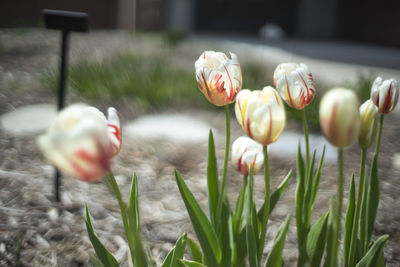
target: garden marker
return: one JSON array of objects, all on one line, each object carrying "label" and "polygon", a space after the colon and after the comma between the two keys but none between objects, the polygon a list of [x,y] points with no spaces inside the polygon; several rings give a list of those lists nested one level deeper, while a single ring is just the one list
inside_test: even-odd
[{"label": "garden marker", "polygon": [[[61,50],[60,73],[59,80],[58,103],[58,110],[60,110],[64,107],[65,89],[65,83],[67,71],[66,69],[67,61],[68,39],[69,34],[71,31],[82,32],[88,32],[88,13],[66,11],[45,9],[43,12],[46,28],[51,29],[61,30],[62,34]],[[57,202],[60,202],[60,198],[59,191],[61,174],[59,170],[56,168],[55,181],[55,198]]]}]

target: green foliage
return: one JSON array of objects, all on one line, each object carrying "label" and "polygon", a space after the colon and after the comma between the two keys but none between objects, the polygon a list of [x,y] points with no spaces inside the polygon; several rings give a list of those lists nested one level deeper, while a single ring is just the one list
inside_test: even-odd
[{"label": "green foliage", "polygon": [[282,224],[278,230],[274,238],[274,242],[271,251],[268,256],[265,263],[264,267],[271,267],[282,266],[283,262],[282,257],[282,253],[284,246],[290,220],[290,215],[288,215],[286,219]]},{"label": "green foliage", "polygon": [[161,37],[164,43],[170,46],[175,46],[186,40],[188,38],[188,34],[186,31],[175,29],[170,29],[172,30],[167,30],[161,33]]},{"label": "green foliage", "polygon": [[349,84],[348,87],[354,90],[358,96],[360,101],[360,103],[362,103],[369,99],[372,85],[376,77],[373,73],[368,73],[370,74],[362,74],[358,76],[358,81],[354,84]]},{"label": "green foliage", "polygon": [[186,231],[176,242],[175,246],[171,249],[161,266],[162,267],[179,267],[179,263],[178,265],[179,260],[183,259],[184,253],[186,246],[187,240],[187,236]]},{"label": "green foliage", "polygon": [[97,259],[105,266],[115,267],[119,266],[118,262],[116,260],[113,256],[104,246],[97,236],[93,228],[89,212],[87,205],[85,205],[85,213],[86,215],[85,220],[86,226],[89,236],[89,238],[95,250],[97,257],[97,258],[93,258],[92,261],[97,263],[98,265],[98,263]]},{"label": "green foliage", "polygon": [[216,222],[217,216],[217,210],[219,194],[218,181],[218,177],[217,162],[215,152],[215,148],[213,134],[211,128],[209,133],[208,154],[207,175],[207,179],[208,199],[209,211],[211,222],[216,229],[218,223]]},{"label": "green foliage", "polygon": [[[68,85],[78,92],[83,97],[89,99],[107,99],[116,100],[127,97],[131,97],[142,109],[157,108],[171,104],[188,102],[192,105],[204,106],[209,108],[211,106],[201,93],[197,88],[197,84],[194,78],[194,71],[172,68],[165,58],[154,56],[142,56],[135,54],[122,54],[112,59],[101,62],[91,62],[83,61],[71,66],[69,70],[68,79]],[[48,71],[43,74],[41,81],[47,88],[56,89],[57,87],[58,76],[57,71]]]},{"label": "green foliage", "polygon": [[378,175],[378,156],[379,155],[375,154],[373,159],[368,187],[367,201],[366,220],[367,225],[366,230],[367,230],[365,247],[367,247],[371,239],[373,230],[375,223],[379,203],[380,195],[380,189]]},{"label": "green foliage", "polygon": [[307,237],[306,246],[307,259],[310,267],[316,267],[320,266],[325,247],[326,240],[328,232],[327,233],[328,217],[329,213],[327,212],[318,219],[313,226],[310,231]]},{"label": "green foliage", "polygon": [[178,186],[190,218],[194,229],[198,238],[205,257],[205,262],[209,267],[217,266],[221,259],[221,249],[219,243],[218,238],[212,226],[207,217],[192,194],[189,189],[186,185],[183,179],[177,171],[175,171],[175,175]]},{"label": "green foliage", "polygon": [[354,217],[356,205],[355,202],[355,188],[354,175],[353,173],[350,185],[349,198],[348,203],[345,220],[344,235],[344,259],[346,263],[347,265],[351,259],[349,258],[350,256],[351,241],[354,222]]},{"label": "green foliage", "polygon": [[382,252],[386,242],[388,238],[388,235],[383,235],[375,241],[369,250],[361,260],[357,263],[356,267],[381,267],[385,266],[385,262],[380,261]]}]

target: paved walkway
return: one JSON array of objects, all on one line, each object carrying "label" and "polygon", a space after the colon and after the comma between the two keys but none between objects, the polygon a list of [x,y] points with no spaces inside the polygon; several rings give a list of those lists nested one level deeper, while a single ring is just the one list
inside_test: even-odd
[{"label": "paved walkway", "polygon": [[200,40],[205,40],[218,43],[225,50],[237,53],[240,59],[254,62],[265,65],[269,69],[274,69],[280,62],[302,62],[308,65],[315,77],[317,84],[320,82],[330,87],[339,86],[356,83],[361,75],[370,75],[374,77],[379,75],[386,79],[393,78],[400,80],[400,49],[360,44],[339,42],[311,41],[286,40],[278,41],[264,41],[253,37],[243,36],[219,36],[203,34],[194,36]]}]

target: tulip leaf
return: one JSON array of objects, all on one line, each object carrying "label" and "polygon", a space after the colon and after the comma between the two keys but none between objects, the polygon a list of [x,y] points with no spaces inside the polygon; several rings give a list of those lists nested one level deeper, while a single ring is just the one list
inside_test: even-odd
[{"label": "tulip leaf", "polygon": [[314,224],[311,228],[309,233],[307,237],[306,249],[309,261],[310,261],[310,267],[316,267],[320,266],[325,246],[327,235],[328,222],[329,212],[327,212],[319,218]]},{"label": "tulip leaf", "polygon": [[296,200],[296,223],[297,229],[298,243],[300,254],[305,252],[301,252],[304,242],[306,235],[306,231],[305,226],[303,221],[304,203],[305,181],[305,170],[304,161],[301,152],[300,143],[298,144],[297,163],[297,177]]},{"label": "tulip leaf", "polygon": [[191,257],[194,261],[203,263],[205,261],[203,260],[204,256],[203,253],[201,251],[199,246],[195,241],[188,237],[187,240],[187,244],[189,249],[189,253]]},{"label": "tulip leaf", "polygon": [[[140,229],[139,202],[138,197],[138,188],[137,177],[135,173],[132,179],[130,194],[128,206],[126,208],[126,212],[128,219],[128,225],[124,225],[128,241],[129,241],[129,246],[134,266],[138,266],[143,267],[148,265],[147,255],[143,246],[141,234]],[[125,206],[125,205],[121,205],[121,214]]]},{"label": "tulip leaf", "polygon": [[128,206],[128,214],[134,219],[133,222],[135,223],[136,227],[137,230],[140,231],[140,222],[139,209],[138,190],[137,178],[136,173],[135,173],[132,179],[131,186],[129,201]]},{"label": "tulip leaf", "polygon": [[[270,199],[270,203],[269,216],[270,216],[274,208],[278,202],[280,198],[285,190],[292,175],[292,171],[291,169],[279,185],[275,191],[271,194]],[[262,218],[263,214],[262,214],[264,210],[264,206],[262,206],[259,211],[258,216],[261,221]]]},{"label": "tulip leaf", "polygon": [[322,174],[322,168],[324,160],[326,148],[326,146],[324,145],[321,157],[319,163],[315,178],[313,181],[313,187],[311,199],[311,204],[310,209],[311,207],[311,213],[309,214],[312,214],[312,212],[316,198],[317,195],[320,182],[321,172]]},{"label": "tulip leaf", "polygon": [[309,170],[307,179],[305,182],[305,194],[303,212],[303,224],[304,222],[306,228],[308,229],[310,224],[311,218],[311,211],[310,207],[312,206],[311,203],[312,194],[313,188],[313,175],[315,162],[316,150],[314,150],[312,158],[311,165],[309,166]]},{"label": "tulip leaf", "polygon": [[94,230],[91,220],[87,204],[85,204],[85,214],[86,212],[85,221],[86,227],[88,232],[89,238],[93,246],[97,256],[101,263],[105,266],[115,267],[120,265],[118,263],[112,254],[106,249],[97,236]]},{"label": "tulip leaf", "polygon": [[259,267],[259,262],[257,252],[258,251],[257,247],[257,243],[258,235],[255,234],[255,231],[258,231],[258,219],[254,220],[255,214],[253,192],[253,171],[250,167],[248,186],[247,184],[247,195],[246,206],[247,210],[246,217],[246,240],[249,264],[250,267]]},{"label": "tulip leaf", "polygon": [[379,238],[374,243],[361,260],[357,263],[356,267],[373,267],[378,266],[378,265],[383,249],[388,238],[388,235],[384,235]]},{"label": "tulip leaf", "polygon": [[371,239],[372,234],[375,223],[379,202],[380,195],[380,191],[378,175],[378,156],[379,155],[375,154],[373,159],[370,176],[368,189],[367,202],[367,229],[366,244],[368,244]]},{"label": "tulip leaf", "polygon": [[96,255],[96,254],[93,253],[89,253],[90,260],[93,266],[96,267],[104,267],[104,266],[100,260]]},{"label": "tulip leaf", "polygon": [[175,175],[178,186],[183,200],[195,231],[204,254],[205,262],[209,267],[216,267],[220,261],[221,257],[221,251],[218,239],[216,234],[210,222],[198,203],[189,189],[186,185],[183,179],[179,173],[175,170]]},{"label": "tulip leaf", "polygon": [[354,173],[352,176],[349,193],[349,198],[348,203],[345,220],[344,237],[344,259],[346,264],[348,265],[351,259],[349,259],[350,255],[350,251],[352,232],[354,223],[358,223],[359,222],[354,222],[355,202],[355,190]]},{"label": "tulip leaf", "polygon": [[337,256],[335,251],[334,242],[335,244],[334,239],[336,228],[335,219],[337,215],[337,211],[332,198],[330,204],[330,208],[328,220],[327,236],[326,249],[326,256],[324,266],[328,267],[333,266],[335,266],[336,258]]},{"label": "tulip leaf", "polygon": [[234,245],[233,236],[233,221],[231,212],[228,203],[224,201],[222,205],[221,222],[220,243],[222,252],[222,256],[220,264],[220,266],[231,266],[232,257],[232,253]]},{"label": "tulip leaf", "polygon": [[236,236],[240,234],[241,229],[244,216],[244,205],[246,194],[248,177],[246,176],[245,175],[244,180],[244,181],[238,196],[235,208],[235,210],[233,218],[233,226],[234,236]]},{"label": "tulip leaf", "polygon": [[215,230],[217,225],[216,219],[217,217],[217,210],[219,194],[217,162],[216,158],[214,140],[212,131],[210,128],[209,134],[208,153],[207,176],[208,201],[210,217],[213,226]]},{"label": "tulip leaf", "polygon": [[183,259],[185,249],[187,240],[187,236],[186,231],[176,242],[175,246],[171,249],[161,266],[162,267],[178,267],[178,261],[179,259]]},{"label": "tulip leaf", "polygon": [[199,262],[194,261],[184,260],[180,259],[179,262],[180,266],[183,267],[206,267],[206,266]]},{"label": "tulip leaf", "polygon": [[247,228],[246,227],[241,230],[241,231],[235,242],[236,246],[236,256],[237,254],[236,260],[236,264],[237,266],[241,266],[240,264],[245,262],[245,258],[247,254],[247,244],[246,237],[247,239],[246,232]]},{"label": "tulip leaf", "polygon": [[289,214],[278,230],[274,238],[274,242],[272,246],[272,248],[267,258],[264,266],[267,267],[273,267],[282,266],[283,262],[282,261],[282,253],[286,239],[286,235],[287,233],[290,220],[290,216]]}]

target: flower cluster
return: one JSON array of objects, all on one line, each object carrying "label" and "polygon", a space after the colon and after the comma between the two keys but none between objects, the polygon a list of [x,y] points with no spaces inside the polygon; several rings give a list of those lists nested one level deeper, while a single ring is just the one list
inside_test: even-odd
[{"label": "flower cluster", "polygon": [[[360,262],[368,263],[370,259],[383,259],[382,248],[387,237],[383,235],[371,245],[371,237],[379,200],[369,196],[375,192],[379,195],[378,168],[378,155],[384,115],[393,111],[399,99],[399,85],[395,79],[384,80],[378,76],[372,86],[370,99],[360,106],[354,90],[339,87],[334,88],[325,94],[321,101],[319,115],[322,130],[327,140],[338,148],[338,164],[339,168],[336,205],[310,225],[319,184],[324,157],[323,151],[318,168],[315,163],[315,154],[310,158],[307,122],[305,109],[315,98],[316,90],[310,69],[303,63],[283,63],[278,65],[273,76],[273,83],[276,89],[267,85],[261,90],[242,89],[242,74],[237,56],[231,52],[231,59],[221,52],[204,51],[195,63],[196,77],[199,89],[210,102],[217,106],[225,106],[227,123],[225,156],[221,182],[219,183],[218,170],[212,130],[210,134],[207,173],[209,219],[179,174],[175,172],[176,181],[199,241],[199,246],[184,233],[169,253],[162,266],[245,266],[247,261],[250,266],[259,266],[263,256],[269,216],[286,187],[291,176],[291,170],[274,193],[270,193],[270,178],[268,156],[268,146],[278,140],[286,124],[285,102],[290,107],[302,113],[306,153],[304,161],[299,143],[297,159],[296,220],[299,256],[298,266],[320,266],[326,254],[325,266],[337,266],[337,262],[344,262],[346,266],[359,266]],[[111,162],[121,149],[121,127],[118,112],[113,108],[108,108],[108,118],[97,109],[83,104],[75,104],[61,111],[46,133],[38,138],[38,145],[44,156],[62,171],[87,182],[95,181],[105,177],[118,201],[132,260],[134,266],[150,266],[151,262],[141,241],[138,199],[137,177],[133,178],[129,203],[125,203],[111,170]],[[343,148],[352,145],[357,139],[362,149],[362,155],[357,197],[355,197],[354,174],[351,185],[342,254],[339,250],[343,192]],[[237,199],[235,210],[231,209],[227,195],[226,182],[230,142],[230,119],[229,104],[234,103],[236,119],[246,135],[238,138],[232,143],[231,161],[238,171],[244,175],[243,184]],[[96,265],[117,266],[117,261],[96,236],[89,214],[86,208],[86,224],[90,239],[97,254]],[[269,255],[266,259],[265,266],[282,266],[282,252],[290,219],[289,214],[275,236]],[[256,207],[253,188],[253,174],[258,173],[264,165],[264,202],[258,211]],[[365,161],[366,151],[376,140],[377,144],[368,183],[364,183]],[[187,241],[196,253],[196,261],[190,261],[183,258]],[[379,128],[376,117],[379,112],[381,116]],[[337,260],[343,254],[344,260]]]}]

